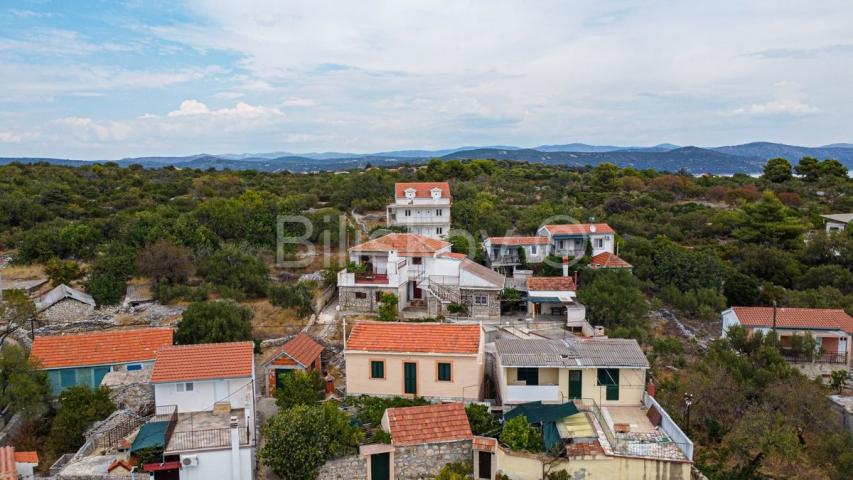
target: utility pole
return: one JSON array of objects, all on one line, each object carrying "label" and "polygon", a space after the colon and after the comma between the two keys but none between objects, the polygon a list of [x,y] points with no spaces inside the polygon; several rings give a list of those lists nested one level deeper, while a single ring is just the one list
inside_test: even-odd
[{"label": "utility pole", "polygon": [[685,434],[689,437],[690,431],[690,409],[694,399],[692,394],[688,393],[684,393],[683,399],[686,407],[686,430]]}]

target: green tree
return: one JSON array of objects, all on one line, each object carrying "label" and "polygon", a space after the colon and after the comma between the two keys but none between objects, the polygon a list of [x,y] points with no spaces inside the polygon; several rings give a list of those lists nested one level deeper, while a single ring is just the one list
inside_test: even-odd
[{"label": "green tree", "polygon": [[735,237],[744,242],[787,248],[792,248],[801,244],[801,236],[805,229],[803,225],[789,209],[785,207],[771,191],[766,191],[758,202],[746,205],[744,209],[745,216],[742,224],[732,232]]},{"label": "green tree", "polygon": [[443,466],[439,473],[435,478],[435,480],[468,480],[472,478],[473,471],[473,467],[471,463],[466,461],[467,462],[459,462],[449,463]]},{"label": "green tree", "polygon": [[472,432],[476,435],[494,436],[498,434],[500,430],[500,423],[496,417],[490,412],[488,406],[473,403],[466,406],[465,409]]},{"label": "green tree", "polygon": [[141,275],[152,278],[155,283],[164,283],[169,284],[184,283],[192,273],[194,268],[191,257],[191,252],[188,248],[175,245],[167,240],[161,239],[141,250],[137,259],[137,270]]},{"label": "green tree", "polygon": [[0,411],[20,412],[29,418],[34,418],[44,411],[50,390],[45,372],[38,369],[23,349],[15,345],[9,345],[0,349]]},{"label": "green tree", "polygon": [[109,398],[109,388],[103,387],[93,390],[86,386],[75,386],[63,390],[58,400],[58,410],[52,424],[50,433],[46,444],[47,448],[55,457],[63,454],[76,451],[84,442],[83,434],[93,422],[102,420],[108,416],[115,410],[115,406]]},{"label": "green tree", "polygon": [[723,291],[726,301],[729,306],[749,306],[756,305],[759,299],[760,293],[760,283],[753,277],[733,270],[729,271],[725,279]]},{"label": "green tree", "polygon": [[832,177],[846,179],[848,176],[848,169],[842,163],[837,160],[833,159],[826,159],[821,164],[821,173],[822,177]]},{"label": "green tree", "polygon": [[176,327],[175,336],[176,344],[196,344],[230,342],[252,340],[252,327],[251,320],[253,316],[252,310],[231,300],[219,300],[210,302],[199,302],[189,305]]},{"label": "green tree", "polygon": [[25,291],[18,289],[13,290],[6,290],[2,292],[2,301],[0,301],[0,319],[3,325],[0,329],[0,347],[2,347],[7,337],[19,329],[26,326],[27,321],[31,319],[36,313],[36,307]]},{"label": "green tree", "polygon": [[363,437],[362,432],[350,424],[348,417],[331,402],[320,406],[299,405],[292,408],[282,410],[267,421],[262,430],[265,441],[259,452],[259,460],[270,468],[282,480],[303,480],[315,478],[318,468],[329,458],[355,450]]},{"label": "green tree", "polygon": [[57,257],[52,257],[47,263],[45,267],[45,271],[53,286],[57,286],[61,284],[69,284],[73,281],[82,277],[83,272],[77,262],[70,260],[63,261]]},{"label": "green tree", "polygon": [[208,281],[218,286],[223,286],[242,291],[247,295],[256,297],[263,296],[266,292],[268,280],[268,268],[262,260],[241,250],[236,245],[229,245],[221,250],[215,252],[199,263],[198,273]]},{"label": "green tree", "polygon": [[382,293],[380,298],[379,315],[379,319],[382,321],[396,321],[398,317],[398,300],[397,296],[391,293]]},{"label": "green tree", "polygon": [[291,408],[297,405],[314,405],[323,400],[324,396],[325,382],[318,372],[314,371],[309,371],[297,370],[290,374],[286,375],[283,380],[283,384],[276,389],[275,397],[277,406],[282,409]]},{"label": "green tree", "polygon": [[126,291],[126,281],[122,278],[118,277],[111,273],[98,270],[94,270],[89,276],[85,283],[85,290],[94,298],[98,305],[114,305],[119,303],[123,297]]},{"label": "green tree", "polygon": [[635,332],[646,329],[648,321],[647,317],[648,307],[640,287],[640,281],[629,272],[622,270],[600,270],[587,274],[581,283],[577,294],[579,302],[586,306],[587,319],[594,325],[602,325],[610,329],[621,327]]},{"label": "green tree", "polygon": [[818,158],[808,157],[802,157],[795,168],[796,173],[804,178],[805,181],[810,182],[817,181],[821,175],[821,167]]},{"label": "green tree", "polygon": [[785,158],[772,158],[764,165],[764,177],[768,180],[775,183],[781,183],[791,179],[792,177],[792,166]]},{"label": "green tree", "polygon": [[501,443],[507,446],[512,450],[520,451],[541,452],[544,446],[541,432],[533,426],[528,423],[526,417],[522,416],[517,416],[506,421],[499,438]]}]

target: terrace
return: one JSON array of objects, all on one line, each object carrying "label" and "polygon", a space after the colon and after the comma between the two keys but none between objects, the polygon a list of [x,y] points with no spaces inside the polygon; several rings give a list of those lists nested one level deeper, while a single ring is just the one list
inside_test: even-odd
[{"label": "terrace", "polygon": [[173,454],[190,450],[215,449],[231,446],[231,418],[236,417],[238,424],[239,441],[241,446],[249,446],[253,439],[245,417],[245,411],[241,409],[232,409],[228,413],[220,413],[215,411],[184,413],[178,414],[173,433],[167,443],[165,454]]}]

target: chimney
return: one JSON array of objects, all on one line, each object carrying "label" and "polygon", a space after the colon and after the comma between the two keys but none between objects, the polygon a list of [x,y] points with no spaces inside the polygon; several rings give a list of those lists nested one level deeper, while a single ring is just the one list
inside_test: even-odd
[{"label": "chimney", "polygon": [[562,259],[562,268],[563,276],[568,276],[569,262],[568,256],[563,256]]},{"label": "chimney", "polygon": [[240,454],[240,430],[238,418],[235,416],[231,416],[230,421],[231,438],[232,474],[231,480],[241,480],[241,470],[242,472]]},{"label": "chimney", "polygon": [[328,374],[327,374],[325,378],[326,384],[326,394],[327,398],[332,396],[334,393],[334,378],[330,373]]}]

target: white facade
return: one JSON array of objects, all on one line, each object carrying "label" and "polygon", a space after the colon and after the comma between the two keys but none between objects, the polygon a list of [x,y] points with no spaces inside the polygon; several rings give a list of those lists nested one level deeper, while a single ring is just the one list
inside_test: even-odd
[{"label": "white facade", "polygon": [[587,240],[592,246],[592,256],[597,255],[604,252],[615,253],[615,235],[611,233],[600,233],[592,232],[587,235],[577,234],[552,234],[546,227],[540,227],[536,234],[549,238],[549,255],[561,256],[566,255],[574,257],[585,255]]},{"label": "white facade", "polygon": [[216,403],[230,402],[232,409],[245,409],[247,413],[253,411],[254,399],[253,378],[247,377],[245,378],[193,381],[164,383],[155,383],[155,402],[156,406],[176,405],[179,413],[210,411]]},{"label": "white facade", "polygon": [[483,245],[489,265],[495,268],[503,266],[512,266],[521,265],[521,260],[518,254],[518,248],[523,249],[526,261],[530,264],[535,264],[542,263],[548,254],[550,247],[548,244],[534,241],[517,245],[493,244],[492,238],[485,238]]},{"label": "white facade", "polygon": [[[180,470],[180,480],[230,479],[232,475],[232,458],[233,452],[228,449],[221,449],[183,454],[180,456],[183,465],[184,459],[194,457],[196,461],[187,461],[194,465],[188,466],[184,465]],[[239,472],[241,480],[253,480],[254,449],[250,447],[239,448]]]},{"label": "white facade", "polygon": [[388,227],[402,227],[409,233],[413,233],[433,238],[445,238],[449,233],[451,226],[451,197],[442,195],[442,188],[431,188],[429,196],[418,196],[416,188],[409,188],[404,191],[404,196],[397,196],[394,203],[388,206],[386,210],[386,219]]}]

